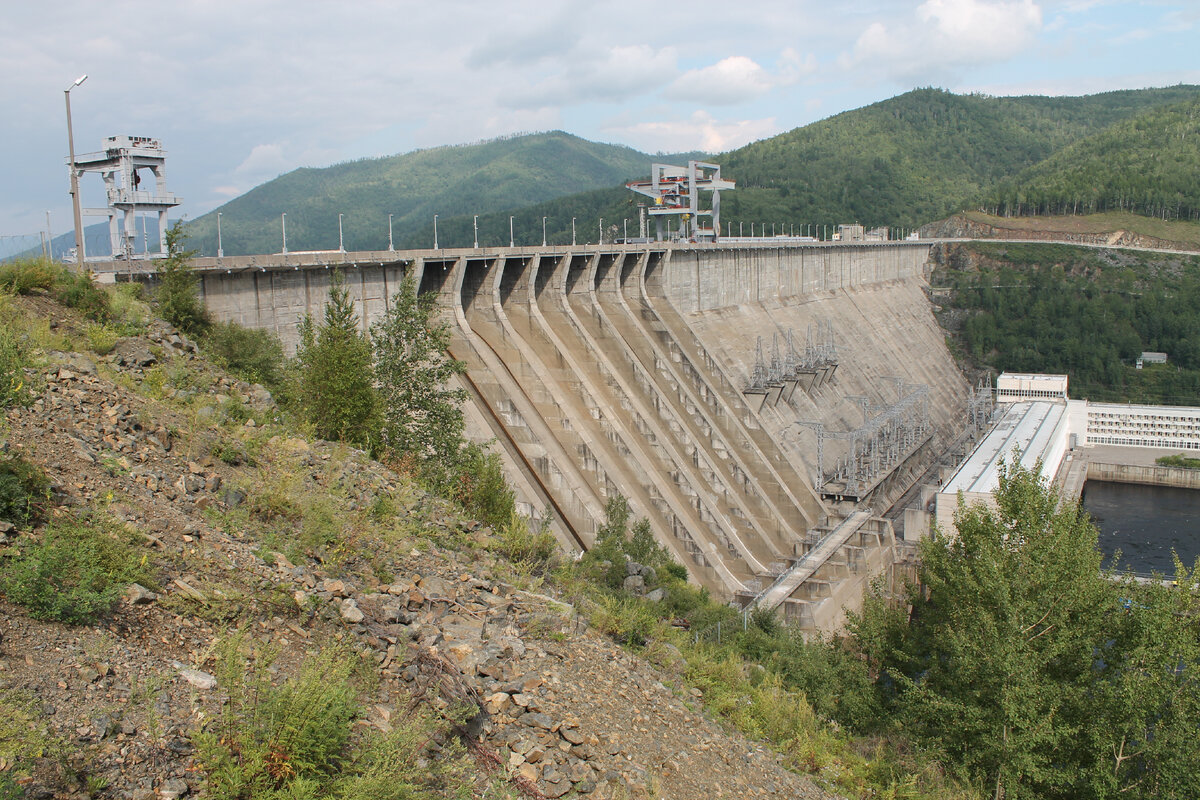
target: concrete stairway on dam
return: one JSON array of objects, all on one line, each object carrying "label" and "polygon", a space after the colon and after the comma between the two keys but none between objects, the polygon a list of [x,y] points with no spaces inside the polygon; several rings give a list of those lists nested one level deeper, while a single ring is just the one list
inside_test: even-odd
[{"label": "concrete stairway on dam", "polygon": [[766,565],[739,530],[736,522],[719,507],[720,500],[687,455],[682,452],[677,441],[666,429],[646,399],[630,382],[629,371],[621,369],[622,341],[605,320],[596,303],[594,286],[615,265],[615,258],[594,260],[589,269],[566,295],[566,311],[580,339],[593,355],[605,378],[599,388],[609,403],[617,403],[629,413],[631,422],[645,441],[651,444],[653,453],[676,486],[692,503],[696,518],[710,527],[712,541],[719,547],[723,545],[731,557],[745,563],[750,571],[745,579],[752,579],[768,570]]},{"label": "concrete stairway on dam", "polygon": [[725,438],[725,434],[690,388],[675,372],[673,366],[657,349],[655,340],[626,300],[627,286],[637,284],[646,259],[628,256],[598,276],[589,300],[594,303],[600,330],[611,336],[618,352],[612,361],[629,386],[641,395],[677,443],[685,458],[689,458],[698,479],[704,481],[725,513],[739,524],[742,537],[765,560],[777,561],[790,550],[797,529],[803,527],[804,517],[797,505],[771,502],[783,498],[782,491],[768,497],[761,489],[758,478],[762,472],[752,454],[741,453]]},{"label": "concrete stairway on dam", "polygon": [[[598,523],[602,517],[602,500],[614,483],[626,489],[632,504],[649,511],[648,517],[686,536],[686,529],[673,519],[662,519],[652,475],[638,474],[635,468],[639,461],[631,455],[622,433],[597,430],[596,422],[603,424],[598,405],[590,407],[575,400],[588,397],[581,382],[559,384],[513,326],[500,300],[511,296],[514,285],[525,282],[527,263],[523,258],[461,264],[457,307],[461,309],[460,327],[465,337],[471,339],[492,374],[509,375],[513,381],[507,392],[522,408],[523,419],[532,419],[531,428],[536,428],[536,445],[554,453],[559,472],[573,475],[587,483],[586,489],[576,489],[579,496],[590,500]],[[722,587],[741,583],[739,578],[718,562],[715,575],[708,574],[710,561],[696,545],[694,550],[677,553],[682,563],[691,563],[709,582]],[[512,306],[517,310],[524,304],[515,302]]]},{"label": "concrete stairway on dam", "polygon": [[573,461],[557,447],[557,441],[549,432],[544,421],[498,354],[467,323],[462,303],[463,281],[467,271],[464,258],[450,266],[426,261],[419,279],[422,293],[436,290],[443,298],[438,307],[452,311],[451,355],[467,363],[468,384],[478,417],[486,424],[506,453],[506,460],[517,468],[528,484],[538,488],[530,500],[547,500],[560,518],[562,525],[570,534],[563,543],[574,549],[590,546],[596,529],[603,518],[603,508],[589,479],[577,470]]},{"label": "concrete stairway on dam", "polygon": [[826,509],[811,487],[811,479],[804,477],[778,446],[779,440],[765,430],[756,411],[743,399],[740,388],[708,350],[682,315],[678,313],[663,291],[662,278],[665,262],[651,258],[636,277],[641,309],[639,317],[668,362],[679,365],[678,374],[692,390],[692,396],[709,409],[709,418],[721,428],[727,442],[740,442],[754,456],[746,460],[766,492],[774,493],[776,505],[786,506],[788,499],[798,506],[806,527],[816,524],[824,515]]},{"label": "concrete stairway on dam", "polygon": [[[545,258],[510,284],[508,269],[500,282],[501,292],[496,314],[521,341],[522,355],[538,372],[564,410],[574,421],[578,434],[589,441],[587,454],[606,478],[606,490],[624,493],[637,513],[647,516],[662,542],[675,551],[681,562],[706,571],[711,569],[726,593],[746,580],[743,565],[725,554],[713,540],[711,528],[695,513],[695,501],[672,479],[668,464],[663,463],[653,444],[638,429],[629,427],[621,404],[606,394],[605,375],[565,311],[564,293],[567,277],[587,271],[591,258],[563,265]],[[733,561],[733,570],[725,562]]]}]

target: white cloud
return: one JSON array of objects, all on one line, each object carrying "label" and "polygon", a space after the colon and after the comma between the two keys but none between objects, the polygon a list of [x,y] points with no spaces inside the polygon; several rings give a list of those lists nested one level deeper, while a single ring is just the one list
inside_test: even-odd
[{"label": "white cloud", "polygon": [[704,110],[696,110],[689,117],[609,126],[606,130],[635,146],[645,150],[671,152],[698,150],[714,153],[726,151],[778,133],[779,129],[775,117],[761,119],[719,120]]},{"label": "white cloud", "polygon": [[249,155],[235,168],[234,173],[241,181],[248,181],[252,185],[275,177],[289,169],[294,162],[285,157],[283,147],[278,144],[260,144],[253,147]]},{"label": "white cloud", "polygon": [[668,99],[712,105],[728,105],[754,100],[774,88],[793,84],[816,71],[816,59],[811,53],[805,60],[793,48],[787,48],[780,57],[775,74],[771,73],[753,60],[745,56],[730,56],[706,67],[691,70],[679,76],[663,93]]},{"label": "white cloud", "polygon": [[893,80],[906,85],[944,80],[966,68],[1006,60],[1030,46],[1043,26],[1043,12],[1034,0],[927,0],[916,8],[912,21],[889,24],[874,22],[860,35],[851,52],[843,55],[840,61],[843,67],[880,70]]}]

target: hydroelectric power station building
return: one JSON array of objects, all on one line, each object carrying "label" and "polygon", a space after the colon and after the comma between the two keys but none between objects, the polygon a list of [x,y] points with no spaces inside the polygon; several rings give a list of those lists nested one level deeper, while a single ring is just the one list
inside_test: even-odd
[{"label": "hydroelectric power station building", "polygon": [[[1156,448],[1173,451],[1200,451],[1200,408],[1186,407],[1098,403],[1068,398],[1066,375],[1003,373],[997,380],[995,396],[998,408],[991,428],[938,491],[936,499],[936,520],[941,532],[954,531],[953,517],[961,498],[968,506],[978,501],[994,505],[994,493],[998,489],[1000,465],[1017,459],[1025,468],[1038,468],[1041,475],[1061,486],[1064,495],[1077,495],[1088,473],[1087,450],[1099,446],[1126,448]],[[1144,478],[1136,482],[1161,482]]]}]

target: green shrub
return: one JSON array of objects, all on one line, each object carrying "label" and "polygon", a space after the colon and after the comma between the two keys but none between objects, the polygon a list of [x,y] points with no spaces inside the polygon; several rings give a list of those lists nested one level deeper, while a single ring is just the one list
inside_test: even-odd
[{"label": "green shrub", "polygon": [[145,560],[136,550],[129,531],[119,526],[86,519],[60,522],[50,526],[39,541],[22,543],[18,556],[8,559],[0,568],[0,587],[10,601],[26,607],[34,618],[46,621],[59,621],[71,624],[89,624],[113,609],[126,585],[132,582],[153,584]]},{"label": "green shrub", "polygon": [[544,574],[551,569],[559,552],[557,540],[549,530],[550,518],[549,512],[544,516],[542,524],[537,532],[530,531],[530,521],[523,517],[514,510],[510,515],[508,522],[496,531],[496,539],[492,549],[512,562],[528,566],[531,571],[537,574]]},{"label": "green shrub", "polygon": [[61,303],[75,309],[89,319],[99,322],[108,322],[111,318],[111,313],[108,293],[95,285],[90,271],[78,272],[63,270],[60,274],[55,287],[55,295]]},{"label": "green shrub", "polygon": [[98,355],[106,355],[114,350],[121,337],[121,333],[110,325],[101,323],[88,323],[85,327],[83,333],[87,348]]},{"label": "green shrub", "polygon": [[356,656],[343,648],[329,647],[307,660],[300,676],[273,687],[269,669],[273,658],[268,652],[249,666],[241,653],[245,640],[239,633],[223,642],[218,652],[217,678],[229,697],[216,723],[195,737],[199,758],[208,776],[207,796],[216,800],[248,800],[267,797],[315,796],[315,791],[338,773],[347,760],[352,721],[357,714],[356,692],[351,682]]},{"label": "green shrub", "polygon": [[28,692],[14,689],[0,689],[0,799],[26,797],[25,793],[14,779],[28,776],[38,762],[47,759],[63,763],[67,751],[64,742],[55,735],[42,720],[41,709],[37,697]]},{"label": "green shrub", "polygon": [[278,337],[266,330],[246,328],[233,322],[223,322],[212,325],[205,333],[202,343],[204,350],[219,364],[244,381],[261,384],[274,392],[284,380],[285,355]]},{"label": "green shrub", "polygon": [[0,319],[0,409],[26,405],[33,400],[34,394],[24,370],[34,366],[26,340],[7,322]]},{"label": "green shrub", "polygon": [[457,498],[464,509],[481,521],[498,528],[507,525],[516,513],[515,494],[505,479],[499,454],[486,452],[478,444],[470,443],[463,450],[463,463],[459,475]]},{"label": "green shrub", "polygon": [[20,259],[0,264],[0,288],[15,294],[27,294],[37,289],[49,291],[54,287],[59,275],[63,270],[61,266],[44,258]]},{"label": "green shrub", "polygon": [[35,524],[41,520],[50,496],[50,483],[41,468],[19,456],[0,458],[0,519],[22,528]]},{"label": "green shrub", "polygon": [[199,280],[190,267],[190,260],[196,251],[185,249],[186,235],[181,223],[177,221],[166,233],[168,256],[159,262],[158,285],[156,296],[161,317],[188,335],[199,336],[209,323],[207,313],[199,296]]}]

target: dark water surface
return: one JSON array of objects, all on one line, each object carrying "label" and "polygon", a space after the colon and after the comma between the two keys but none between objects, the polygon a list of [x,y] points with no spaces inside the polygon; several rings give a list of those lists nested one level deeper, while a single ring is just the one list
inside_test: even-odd
[{"label": "dark water surface", "polygon": [[1174,574],[1171,552],[1173,547],[1183,562],[1190,567],[1200,553],[1200,490],[1095,481],[1088,480],[1083,489],[1083,505],[1100,531],[1099,542],[1107,567],[1111,562],[1111,556],[1117,549],[1121,551],[1121,567],[1127,566],[1140,573],[1159,572],[1168,575]]}]

